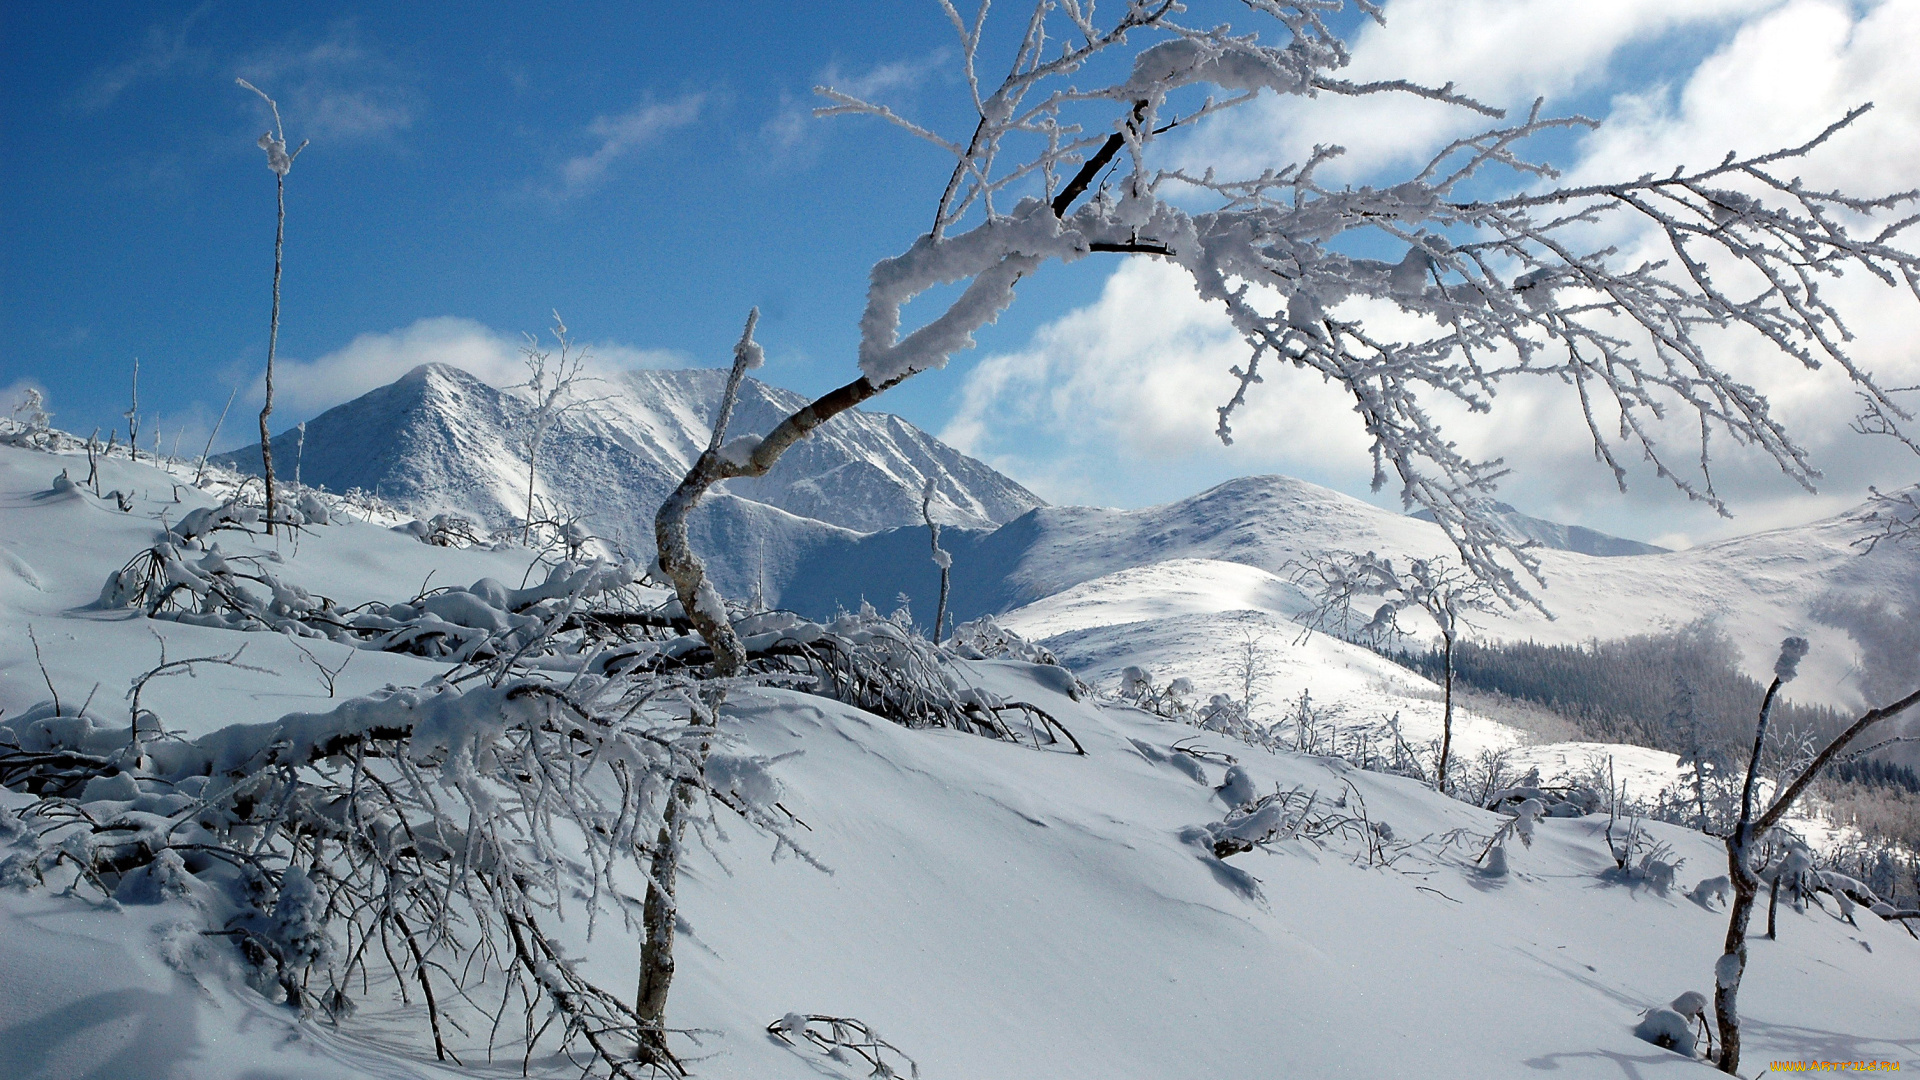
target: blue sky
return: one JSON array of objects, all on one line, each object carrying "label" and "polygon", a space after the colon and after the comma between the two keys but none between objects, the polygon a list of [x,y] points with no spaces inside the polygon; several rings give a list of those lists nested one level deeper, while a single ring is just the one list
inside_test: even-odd
[{"label": "blue sky", "polygon": [[[275,426],[289,425],[461,342],[496,355],[558,308],[576,334],[619,363],[715,364],[723,361],[748,306],[760,305],[769,382],[813,392],[849,379],[867,268],[922,232],[947,170],[937,151],[867,119],[813,120],[811,86],[824,81],[866,92],[943,131],[969,128],[951,29],[933,3],[463,5],[454,16],[412,5],[217,3],[12,5],[0,24],[0,387],[41,385],[64,428],[119,424],[133,357],[140,357],[142,408],[167,436],[201,441],[235,379],[255,401],[266,344],[274,185],[254,140],[267,123],[263,104],[233,83],[243,75],[280,100],[290,137],[312,139],[290,178],[281,355],[292,379]],[[1542,0],[1394,0],[1387,26],[1359,34],[1355,66],[1459,84],[1503,106],[1536,96],[1609,120],[1601,135],[1542,149],[1575,170],[1701,155],[1814,130],[1863,93],[1881,102],[1874,128],[1824,166],[1869,188],[1913,185],[1920,104],[1891,45],[1920,25],[1916,1],[1714,0],[1572,4]],[[1272,389],[1272,407],[1243,422],[1252,436],[1230,451],[1210,442],[1210,406],[1230,393],[1231,338],[1149,265],[1086,262],[1041,273],[973,354],[875,403],[953,439],[1054,499],[1136,505],[1179,497],[1233,475],[1278,470],[1365,494],[1365,447],[1311,387]],[[1722,524],[1644,482],[1622,500],[1574,443],[1541,447],[1526,402],[1477,437],[1490,454],[1527,449],[1540,467],[1509,484],[1508,497],[1530,511],[1675,543],[1830,512],[1915,469],[1845,441],[1839,395],[1789,382],[1779,392],[1829,466],[1828,495],[1810,501],[1759,467],[1731,469],[1743,520]],[[1330,138],[1351,146],[1348,180],[1387,178],[1460,122],[1411,109],[1403,122],[1293,102],[1248,114],[1196,143],[1211,154],[1257,162]],[[234,417],[219,442],[239,445],[252,420]],[[1889,307],[1883,321],[1906,333],[1912,318]],[[1880,369],[1920,373],[1909,352]]]}]

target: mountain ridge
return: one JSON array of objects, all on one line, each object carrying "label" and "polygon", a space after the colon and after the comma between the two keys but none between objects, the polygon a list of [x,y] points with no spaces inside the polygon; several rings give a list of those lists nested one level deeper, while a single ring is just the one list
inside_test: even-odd
[{"label": "mountain ridge", "polygon": [[[528,467],[519,437],[532,408],[526,400],[449,364],[426,364],[306,422],[303,448],[299,428],[272,439],[279,473],[338,492],[361,487],[418,514],[454,508],[500,526],[525,514]],[[587,519],[597,532],[633,548],[650,547],[652,515],[705,447],[727,372],[717,369],[622,371],[585,390],[578,405],[556,421],[542,444],[536,494]],[[861,533],[919,521],[922,489],[929,477],[936,483],[932,512],[943,524],[980,527],[1000,524],[1044,502],[1022,486],[895,416],[852,409],[793,447],[766,477],[729,480],[718,490]],[[730,428],[734,434],[763,433],[807,401],[800,395],[750,379],[743,383]],[[259,472],[258,443],[216,458],[245,472]]]}]

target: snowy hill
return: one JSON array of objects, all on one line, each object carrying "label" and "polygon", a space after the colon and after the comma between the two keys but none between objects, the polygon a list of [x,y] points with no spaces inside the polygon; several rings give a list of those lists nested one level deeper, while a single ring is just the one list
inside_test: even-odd
[{"label": "snowy hill", "polygon": [[[911,730],[824,698],[776,688],[740,688],[729,697],[720,728],[731,745],[767,759],[816,869],[719,805],[699,809],[717,824],[688,846],[681,881],[682,952],[667,1015],[695,1077],[862,1078],[872,1071],[769,1036],[766,1026],[791,1011],[860,1018],[913,1058],[926,1080],[1010,1076],[1092,1080],[1202,1076],[1709,1076],[1705,1066],[1634,1038],[1641,1011],[1688,990],[1710,991],[1726,915],[1683,894],[1726,869],[1721,849],[1702,835],[1656,822],[1646,828],[1681,861],[1671,889],[1612,876],[1603,816],[1545,819],[1500,876],[1476,860],[1506,818],[1325,755],[1277,753],[1069,693],[1057,669],[983,660],[964,669],[979,689],[1046,708],[1086,746],[1084,756],[942,730]],[[418,993],[404,1001],[377,949],[359,1011],[334,1023],[275,1006],[248,985],[228,939],[199,933],[206,916],[187,899],[104,904],[87,889],[7,889],[0,892],[0,1070],[10,1079],[521,1076],[519,1047],[488,1057],[483,1013],[446,1034],[463,1067],[437,1063]],[[208,497],[145,465],[104,461],[101,487],[128,493],[130,509],[50,480],[83,460],[0,447],[0,709],[11,718],[55,689],[71,705],[126,716],[128,682],[158,660],[245,651],[245,663],[152,682],[141,701],[181,738],[295,712],[322,713],[389,683],[415,686],[447,671],[446,663],[270,633],[241,633],[88,609],[106,576]],[[1920,940],[1860,910],[1854,926],[1819,906],[1782,905],[1779,941],[1755,940],[1741,1000],[1749,1072],[1771,1060],[1918,1061]],[[1121,524],[1147,522],[1167,546],[1227,551],[1258,522],[1241,521],[1209,538],[1171,514],[1042,513],[1062,546],[1070,523],[1105,537],[1105,563],[1019,615],[1030,630],[1079,646],[1090,667],[1106,662],[1093,633],[1153,619],[1210,620],[1228,606],[1285,612],[1292,594],[1267,571],[1234,559],[1115,566],[1138,541]],[[282,539],[223,532],[222,550],[347,604],[413,594],[423,581],[522,580],[527,552],[434,548],[374,524],[319,525]],[[1225,815],[1223,754],[1236,758],[1254,792],[1295,792],[1315,827],[1223,860],[1194,839]],[[639,948],[632,925],[612,915],[564,922],[572,967],[630,991]],[[1292,661],[1356,692],[1432,693],[1417,679],[1318,636]],[[1030,544],[1026,583],[1076,577],[1048,544]],[[524,1065],[534,1077],[580,1076],[578,1066],[543,1049]],[[760,530],[783,512],[747,503],[727,527]],[[1263,485],[1268,508],[1318,497],[1291,483]],[[334,688],[315,673],[351,657]],[[1185,632],[1169,644],[1188,649],[1208,639]],[[10,813],[30,797],[0,793]]]},{"label": "snowy hill", "polygon": [[[1496,502],[1492,505],[1493,517],[1520,540],[1531,540],[1545,547],[1604,557],[1665,553],[1669,550],[1652,544],[1613,536],[1578,525],[1568,525],[1523,514],[1509,504]],[[1422,520],[1433,521],[1432,511],[1423,509],[1411,515]]]},{"label": "snowy hill", "polygon": [[[952,610],[959,621],[990,612],[1041,635],[1132,622],[1147,616],[1148,599],[1167,615],[1253,610],[1291,618],[1306,600],[1287,580],[1295,566],[1333,550],[1374,551],[1400,560],[1447,555],[1452,549],[1437,526],[1296,479],[1268,476],[1236,479],[1179,502],[1138,510],[1043,506],[993,531],[947,530],[942,544],[954,554]],[[1479,633],[1489,639],[1573,643],[1676,628],[1703,618],[1715,620],[1740,647],[1749,671],[1767,671],[1783,635],[1808,635],[1816,646],[1794,694],[1850,708],[1862,701],[1858,645],[1845,633],[1815,615],[1826,599],[1871,603],[1906,596],[1920,578],[1920,550],[1887,543],[1864,555],[1854,544],[1864,529],[1847,513],[1813,523],[1735,538],[1677,552],[1600,557],[1552,548],[1538,551],[1547,585],[1536,591],[1553,618],[1527,608],[1484,616]],[[928,618],[939,585],[923,529],[905,528],[825,542],[768,588],[784,605],[812,613],[907,594],[917,615]],[[1017,609],[1076,590],[1071,626],[1059,621],[1057,604],[1030,619]],[[1184,560],[1202,560],[1250,569],[1195,575]]]},{"label": "snowy hill", "polygon": [[[519,439],[530,405],[520,396],[499,390],[458,368],[431,363],[307,422],[304,449],[296,431],[284,432],[273,440],[277,470],[311,484],[339,492],[361,488],[417,513],[455,508],[498,524],[525,512],[527,461]],[[601,535],[649,547],[653,514],[706,444],[726,374],[723,370],[629,371],[583,388],[580,396],[594,400],[559,420],[542,445],[538,494],[587,518]],[[729,482],[733,494],[844,528],[868,531],[920,521],[920,495],[928,477],[936,481],[935,519],[954,525],[992,527],[1042,503],[1037,497],[992,469],[889,414],[854,411],[837,418],[790,451],[767,477]],[[744,385],[731,427],[734,434],[763,433],[806,401],[799,395],[749,379]],[[258,444],[219,459],[245,471],[259,471]]]}]

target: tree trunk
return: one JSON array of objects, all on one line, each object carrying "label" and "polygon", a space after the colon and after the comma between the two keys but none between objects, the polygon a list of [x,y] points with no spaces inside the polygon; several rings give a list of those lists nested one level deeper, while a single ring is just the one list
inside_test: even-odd
[{"label": "tree trunk", "polygon": [[723,460],[716,445],[703,454],[656,515],[656,546],[661,570],[672,583],[688,618],[715,653],[715,674],[726,678],[743,670],[747,657],[739,638],[726,619],[724,605],[706,577],[704,564],[692,550],[688,537],[688,517],[708,489],[720,480],[741,476],[764,476],[786,450],[827,420],[894,385],[898,380],[876,385],[863,376],[820,397],[782,420],[761,442],[742,465]]},{"label": "tree trunk", "polygon": [[1740,1029],[1737,1008],[1737,994],[1747,959],[1746,937],[1758,883],[1746,866],[1747,849],[1742,839],[1737,835],[1726,840],[1734,896],[1722,959],[1716,969],[1714,1005],[1721,1043],[1720,1070],[1729,1074],[1737,1074],[1740,1052]]},{"label": "tree trunk", "polygon": [[537,457],[538,441],[537,437],[529,442],[529,483],[526,504],[525,523],[523,529],[523,544],[530,544],[530,537],[537,468]]},{"label": "tree trunk", "polygon": [[281,298],[281,285],[284,233],[284,173],[276,176],[277,198],[277,217],[269,346],[265,378],[265,397],[259,420],[265,490],[265,517],[267,534],[273,534],[276,511],[275,472],[270,440],[269,420],[273,407],[274,385],[273,379]]},{"label": "tree trunk", "polygon": [[650,1064],[664,1064],[673,1060],[666,1045],[664,1022],[666,1004],[675,970],[674,949],[678,860],[685,824],[685,799],[691,794],[685,785],[677,782],[669,794],[645,899],[643,917],[645,939],[642,945],[636,1007],[639,1028],[636,1051],[639,1059]]},{"label": "tree trunk", "polygon": [[1447,775],[1450,752],[1454,676],[1453,656],[1454,646],[1453,633],[1443,634],[1444,681],[1443,738],[1437,769],[1437,790],[1443,793],[1447,792]]},{"label": "tree trunk", "polygon": [[1776,926],[1779,880],[1779,875],[1777,869],[1770,883],[1766,939],[1771,940],[1777,940],[1776,931]]}]

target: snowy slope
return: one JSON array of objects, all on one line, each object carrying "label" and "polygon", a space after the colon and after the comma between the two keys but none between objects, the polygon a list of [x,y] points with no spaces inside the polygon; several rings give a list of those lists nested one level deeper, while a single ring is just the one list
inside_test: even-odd
[{"label": "snowy slope", "polygon": [[[948,530],[942,544],[954,553],[952,610],[962,620],[984,613],[1006,613],[1079,587],[1077,626],[1113,625],[1137,620],[1149,602],[1168,612],[1259,610],[1291,616],[1301,601],[1286,580],[1294,566],[1332,550],[1373,551],[1399,559],[1448,555],[1452,549],[1438,527],[1296,479],[1269,476],[1237,479],[1180,502],[1138,510],[1041,507],[991,532]],[[1864,529],[1844,514],[1816,522],[1722,541],[1679,552],[1601,558],[1552,548],[1537,551],[1547,584],[1536,592],[1553,617],[1526,608],[1482,617],[1479,630],[1485,638],[1574,643],[1679,627],[1702,618],[1714,619],[1738,644],[1749,672],[1768,671],[1782,636],[1809,635],[1815,648],[1792,692],[1801,699],[1850,707],[1860,703],[1856,644],[1842,631],[1820,622],[1812,613],[1824,596],[1869,600],[1903,596],[1920,578],[1920,549],[1888,543],[1865,555],[1852,543]],[[777,584],[780,601],[803,612],[906,593],[923,619],[931,610],[939,578],[928,560],[925,530],[905,528],[826,545]],[[1192,575],[1184,559],[1235,564],[1261,573]],[[1047,620],[1058,618],[1058,605],[1043,609]]]},{"label": "snowy slope", "polygon": [[[1559,523],[1523,514],[1509,504],[1497,502],[1491,505],[1492,517],[1518,539],[1532,541],[1546,547],[1605,557],[1665,553],[1668,549],[1642,542],[1609,535],[1582,526]],[[1432,511],[1423,509],[1411,515],[1422,520],[1433,521]]]},{"label": "snowy slope", "polygon": [[[529,407],[522,397],[496,389],[460,369],[434,363],[308,421],[303,450],[293,430],[275,437],[276,469],[291,477],[298,458],[303,481],[340,492],[359,487],[419,512],[452,508],[498,523],[525,512],[527,461],[518,434]],[[626,372],[581,389],[590,402],[562,419],[543,442],[538,494],[589,518],[603,534],[638,544],[650,535],[652,514],[706,444],[726,373],[719,369]],[[767,477],[730,483],[735,494],[859,532],[920,521],[920,494],[928,478],[936,480],[935,516],[944,523],[991,527],[1040,504],[1040,500],[1012,481],[892,415],[854,411],[836,418],[788,453]],[[806,401],[794,393],[747,380],[730,427],[734,434],[763,433]],[[236,468],[259,471],[258,444],[221,457]]]},{"label": "snowy slope", "polygon": [[[668,1019],[706,1033],[686,1050],[698,1076],[809,1078],[865,1075],[767,1037],[765,1024],[792,1010],[860,1017],[914,1057],[924,1077],[1160,1078],[1174,1076],[1710,1076],[1706,1068],[1632,1038],[1640,1009],[1709,985],[1725,919],[1678,894],[1725,869],[1718,849],[1696,833],[1652,825],[1686,859],[1671,895],[1605,881],[1604,819],[1545,820],[1506,878],[1487,877],[1473,860],[1501,819],[1394,777],[1356,771],[1333,759],[1268,753],[1133,712],[1064,697],[1060,679],[1023,665],[980,662],[971,675],[985,689],[1047,708],[1087,746],[1085,758],[941,731],[910,731],[829,701],[775,689],[733,696],[723,727],[755,753],[786,757],[776,768],[810,853],[832,872],[772,856],[771,841],[722,811],[708,845],[694,845],[680,894],[686,935]],[[376,996],[339,1027],[295,1018],[224,974],[218,950],[182,948],[194,914],[172,904],[102,907],[84,898],[0,891],[0,1077],[207,1078],[520,1075],[517,1053],[488,1065],[474,1035],[453,1038],[467,1069],[435,1066],[418,1006]],[[246,650],[249,665],[154,682],[143,701],[184,734],[331,704],[293,641],[86,611],[106,574],[203,498],[149,467],[107,462],[102,485],[135,493],[128,514],[87,494],[53,495],[50,480],[69,460],[0,447],[0,705],[10,716],[46,694],[23,627],[34,626],[51,680],[63,695],[95,693],[97,712],[123,706],[127,680],[156,661],[161,636],[173,658]],[[1773,1059],[1920,1060],[1918,942],[1863,912],[1858,929],[1823,913],[1784,911],[1781,941],[1757,941],[1743,997],[1750,1071]],[[278,560],[280,574],[346,601],[411,594],[425,580],[519,579],[525,554],[436,549],[374,525],[312,527],[296,538],[222,540],[231,552]],[[1219,862],[1180,838],[1183,829],[1220,820],[1219,765],[1177,766],[1174,742],[1237,756],[1261,789],[1304,787],[1393,829],[1389,868],[1354,840],[1293,841]],[[1242,563],[1164,566],[1193,586],[1183,593],[1135,576],[1125,614],[1171,623],[1252,598],[1277,622],[1290,601],[1286,588]],[[1417,700],[1418,681],[1318,636],[1285,661],[1325,682]],[[363,651],[342,674],[339,697],[430,677],[441,664]],[[1093,588],[1066,592],[1020,617],[1057,639],[1101,630]],[[609,986],[630,983],[638,946],[615,919],[573,950]],[[566,1062],[535,1056],[532,1076],[578,1076]],[[302,643],[332,665],[344,646]]]}]

